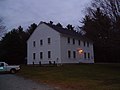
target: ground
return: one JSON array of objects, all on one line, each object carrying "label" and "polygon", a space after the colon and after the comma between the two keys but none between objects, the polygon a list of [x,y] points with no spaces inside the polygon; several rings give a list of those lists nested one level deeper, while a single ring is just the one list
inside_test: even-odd
[{"label": "ground", "polygon": [[56,90],[56,89],[45,84],[41,83],[39,83],[39,84],[29,79],[26,79],[22,77],[10,74],[6,73],[4,74],[0,74],[0,90]]},{"label": "ground", "polygon": [[52,86],[61,88],[61,90],[120,90],[120,64],[79,64],[75,65],[69,65],[55,66],[40,66],[42,67],[36,66],[22,66],[22,68],[18,74],[17,75],[23,76],[23,77],[31,79],[41,83],[46,83]]}]

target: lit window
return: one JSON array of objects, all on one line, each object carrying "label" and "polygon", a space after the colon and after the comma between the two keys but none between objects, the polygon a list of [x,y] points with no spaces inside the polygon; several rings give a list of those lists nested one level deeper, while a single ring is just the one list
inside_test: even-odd
[{"label": "lit window", "polygon": [[51,56],[51,51],[48,51],[48,57],[50,60]]},{"label": "lit window", "polygon": [[68,50],[68,58],[72,57],[71,56],[71,52],[72,51]]},{"label": "lit window", "polygon": [[78,53],[81,54],[83,53],[83,49],[78,49]]}]

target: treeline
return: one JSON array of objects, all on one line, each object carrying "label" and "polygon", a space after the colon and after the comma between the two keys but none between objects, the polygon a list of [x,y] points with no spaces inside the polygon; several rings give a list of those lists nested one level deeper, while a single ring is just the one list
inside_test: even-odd
[{"label": "treeline", "polygon": [[[25,30],[20,26],[16,29],[13,29],[4,35],[4,38],[3,36],[0,42],[0,61],[3,61],[8,63],[9,64],[26,64],[27,60],[27,40],[28,40],[30,36],[37,27],[37,24],[34,23],[32,24]],[[65,28],[66,28],[70,30],[74,30],[74,27],[72,25],[68,24]],[[59,23],[57,23],[56,26],[63,28],[63,26]],[[50,21],[49,24],[54,25],[52,21]]]},{"label": "treeline", "polygon": [[94,44],[95,61],[98,62],[120,62],[120,0],[94,0],[91,2],[91,6],[86,8],[86,14],[81,23],[83,23],[83,26],[79,28],[87,34],[84,35],[92,40],[93,40]]},{"label": "treeline", "polygon": [[38,26],[34,23],[30,25],[27,30],[22,30],[24,29],[20,26],[16,29],[14,29],[5,34],[4,37],[3,36],[0,42],[0,61],[4,61],[8,63],[9,64],[22,64],[26,63],[27,49],[27,40],[32,33],[35,29],[35,28]]}]

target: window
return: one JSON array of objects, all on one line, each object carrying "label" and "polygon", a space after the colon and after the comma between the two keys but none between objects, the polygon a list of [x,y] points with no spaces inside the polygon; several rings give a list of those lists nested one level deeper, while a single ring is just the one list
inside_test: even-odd
[{"label": "window", "polygon": [[43,59],[43,52],[40,52],[40,59]]},{"label": "window", "polygon": [[70,44],[70,38],[68,36],[68,44]]},{"label": "window", "polygon": [[90,53],[88,53],[88,59],[90,59]]},{"label": "window", "polygon": [[84,52],[84,59],[86,59],[86,52]]},{"label": "window", "polygon": [[76,51],[73,51],[73,58],[76,58]]},{"label": "window", "polygon": [[68,50],[68,58],[72,57],[71,56],[71,52],[72,51]]},{"label": "window", "polygon": [[89,42],[87,42],[87,47],[89,47]]},{"label": "window", "polygon": [[51,51],[48,51],[48,57],[50,60],[51,56]]},{"label": "window", "polygon": [[36,45],[35,41],[33,41],[33,47],[37,46]]},{"label": "window", "polygon": [[51,43],[51,39],[49,37],[48,39],[48,44],[50,44]]},{"label": "window", "polygon": [[73,39],[73,44],[75,44],[75,39]]},{"label": "window", "polygon": [[86,42],[84,40],[83,44],[84,42],[84,46],[86,46]]},{"label": "window", "polygon": [[4,63],[0,63],[0,67],[3,67],[4,65]]},{"label": "window", "polygon": [[43,45],[43,40],[40,40],[40,45]]},{"label": "window", "polygon": [[79,41],[78,39],[78,45],[82,44],[81,43],[80,39]]},{"label": "window", "polygon": [[36,55],[36,53],[33,53],[33,58],[35,61]]}]

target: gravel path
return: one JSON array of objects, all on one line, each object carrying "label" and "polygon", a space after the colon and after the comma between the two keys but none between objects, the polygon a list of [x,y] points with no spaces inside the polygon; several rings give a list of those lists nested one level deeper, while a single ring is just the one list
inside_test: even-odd
[{"label": "gravel path", "polygon": [[49,86],[45,84],[40,84],[36,83],[31,80],[25,79],[21,77],[15,75],[7,74],[0,74],[0,90],[57,90],[55,89],[54,88]]}]

